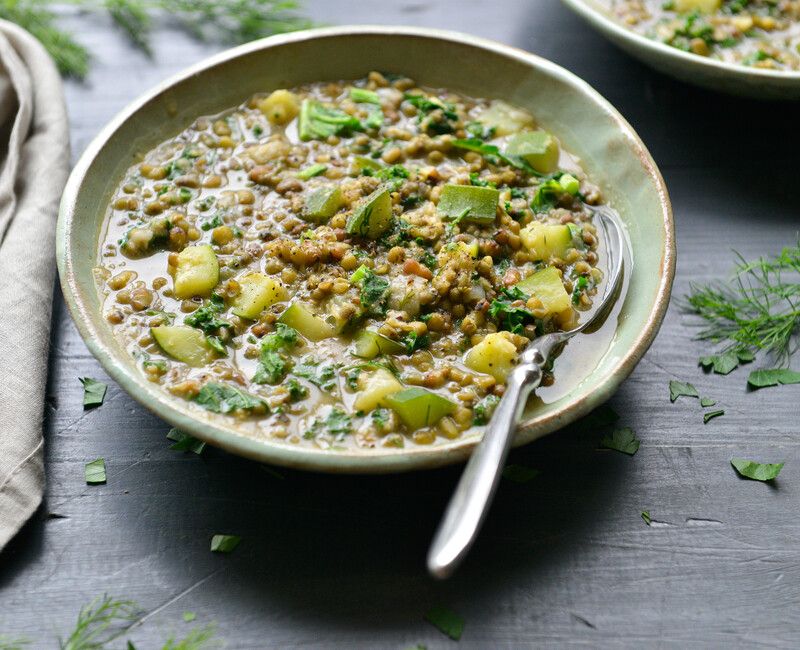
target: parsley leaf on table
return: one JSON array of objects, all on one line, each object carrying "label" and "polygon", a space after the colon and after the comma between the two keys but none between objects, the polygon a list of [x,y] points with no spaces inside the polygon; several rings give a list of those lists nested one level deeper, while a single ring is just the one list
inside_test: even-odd
[{"label": "parsley leaf on table", "polygon": [[670,396],[670,400],[674,403],[679,397],[683,396],[699,398],[699,394],[694,386],[690,383],[685,383],[680,381],[672,380],[669,382]]},{"label": "parsley leaf on table", "polygon": [[90,408],[98,406],[102,404],[107,390],[107,384],[88,377],[83,378],[79,378],[84,388],[84,395],[83,404],[84,408]]},{"label": "parsley leaf on table", "polygon": [[800,383],[800,372],[781,368],[765,369],[752,371],[748,378],[748,384],[754,388],[759,388],[790,384],[796,384]]},{"label": "parsley leaf on table", "polygon": [[615,450],[630,455],[634,455],[638,450],[641,442],[636,438],[635,433],[632,429],[628,427],[613,430],[610,436],[604,436],[600,442],[601,446],[608,449]]},{"label": "parsley leaf on table", "polygon": [[90,462],[85,465],[85,480],[87,484],[92,485],[106,483],[106,473],[105,462],[103,458],[99,458]]},{"label": "parsley leaf on table", "polygon": [[756,461],[738,458],[733,458],[730,462],[740,476],[753,480],[764,481],[769,481],[775,479],[779,474],[785,463],[770,464],[766,463],[763,464]]},{"label": "parsley leaf on table", "polygon": [[212,538],[210,548],[211,552],[226,553],[230,553],[238,546],[241,541],[241,537],[237,535],[219,534],[215,534]]},{"label": "parsley leaf on table", "polygon": [[205,442],[198,439],[175,428],[171,428],[166,437],[176,443],[170,446],[170,450],[185,451],[190,451],[198,455],[202,454],[206,446]]},{"label": "parsley leaf on table", "polygon": [[725,411],[721,409],[717,410],[711,411],[704,414],[703,420],[704,424],[708,423],[712,419],[724,415]]},{"label": "parsley leaf on table", "polygon": [[464,625],[464,620],[455,613],[448,609],[443,607],[434,607],[425,614],[425,619],[453,640],[459,640],[462,634]]}]

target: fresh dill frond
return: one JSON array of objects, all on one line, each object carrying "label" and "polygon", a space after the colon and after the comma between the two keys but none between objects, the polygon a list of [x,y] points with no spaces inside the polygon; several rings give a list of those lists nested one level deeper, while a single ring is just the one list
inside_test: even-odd
[{"label": "fresh dill frond", "polygon": [[206,649],[211,647],[210,642],[214,639],[215,629],[213,623],[206,626],[192,629],[183,639],[176,641],[170,639],[163,645],[162,650],[199,650]]},{"label": "fresh dill frond", "polygon": [[39,40],[54,60],[60,72],[66,76],[81,78],[85,77],[88,72],[90,56],[87,50],[74,39],[71,34],[60,29],[55,24],[56,16],[48,7],[47,0],[4,0],[0,5],[0,18],[13,22],[28,31]]},{"label": "fresh dill frond", "polygon": [[136,619],[139,609],[133,601],[127,600],[117,600],[110,596],[106,596],[96,598],[81,608],[74,630],[65,641],[60,641],[60,650],[102,650],[106,644],[124,634]]},{"label": "fresh dill frond", "polygon": [[[148,55],[152,55],[150,40],[154,23],[171,22],[201,41],[237,44],[274,34],[312,27],[313,22],[298,14],[299,3],[292,0],[65,0],[62,4],[74,6],[85,12],[107,12],[114,23],[134,46]],[[58,14],[49,7],[60,4],[46,0],[0,0],[0,17],[25,28],[40,41],[53,58],[63,75],[82,79],[89,73],[90,53],[68,33],[57,27]]]},{"label": "fresh dill frond", "polygon": [[0,635],[0,650],[24,650],[31,644],[30,640],[24,637],[12,637],[4,635]]},{"label": "fresh dill frond", "polygon": [[760,352],[770,355],[779,366],[787,366],[790,358],[798,349],[798,332],[800,328],[800,242],[797,246],[784,248],[778,256],[748,262],[739,253],[732,281],[701,286],[693,285],[684,305],[687,310],[700,316],[706,323],[697,335],[698,339],[721,345],[721,351],[745,355]]}]

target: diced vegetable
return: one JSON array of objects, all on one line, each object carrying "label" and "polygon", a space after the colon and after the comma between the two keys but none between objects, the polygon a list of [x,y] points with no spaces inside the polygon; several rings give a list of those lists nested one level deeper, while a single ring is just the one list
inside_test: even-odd
[{"label": "diced vegetable", "polygon": [[360,103],[369,103],[377,105],[381,105],[380,98],[376,92],[364,88],[350,87],[349,92],[350,98],[354,101]]},{"label": "diced vegetable", "polygon": [[515,286],[528,295],[534,296],[542,302],[544,308],[548,314],[561,314],[565,312],[573,312],[571,299],[564,286],[559,271],[554,267],[550,266],[536,272],[518,283]]},{"label": "diced vegetable", "polygon": [[187,299],[197,296],[208,297],[219,280],[219,264],[215,253],[210,245],[200,245],[185,248],[178,255],[178,259],[174,274],[174,294],[177,299]]},{"label": "diced vegetable", "polygon": [[346,230],[348,234],[355,234],[372,239],[376,239],[389,227],[392,217],[392,207],[388,187],[382,186],[361,201],[347,221]]},{"label": "diced vegetable", "polygon": [[311,192],[306,198],[303,213],[304,218],[315,221],[326,221],[336,213],[344,204],[344,202],[340,188],[337,186],[332,187],[321,187]]},{"label": "diced vegetable", "polygon": [[477,240],[474,240],[469,243],[463,241],[451,242],[442,247],[439,254],[441,256],[451,256],[459,252],[465,253],[473,258],[477,258],[479,255],[479,246]]},{"label": "diced vegetable", "polygon": [[325,139],[332,135],[341,134],[361,130],[362,126],[357,118],[345,112],[335,108],[325,106],[317,101],[305,98],[301,104],[298,129],[300,139],[304,141],[316,139]]},{"label": "diced vegetable", "polygon": [[494,100],[487,109],[482,112],[477,118],[478,121],[488,127],[494,129],[494,134],[498,136],[503,136],[512,134],[526,127],[530,128],[534,126],[534,121],[531,115],[525,111],[514,107],[500,100]]},{"label": "diced vegetable", "polygon": [[386,405],[393,409],[408,428],[409,430],[414,431],[437,423],[441,418],[454,412],[457,406],[451,401],[431,391],[418,387],[412,387],[389,395],[384,398]]},{"label": "diced vegetable", "polygon": [[352,407],[357,411],[368,412],[379,406],[387,406],[386,398],[391,395],[403,390],[403,386],[392,373],[385,369],[380,368],[372,372],[360,374],[357,381],[359,392]]},{"label": "diced vegetable", "polygon": [[303,180],[307,180],[316,176],[323,174],[327,169],[327,165],[317,163],[303,169],[296,174],[297,178]]},{"label": "diced vegetable", "polygon": [[544,174],[553,172],[558,168],[559,156],[559,147],[557,141],[548,133],[544,131],[530,131],[516,134],[509,140],[506,151],[507,154],[520,157],[530,164],[537,171]]},{"label": "diced vegetable", "polygon": [[295,329],[311,341],[317,341],[336,336],[338,332],[336,326],[328,323],[322,318],[312,313],[308,307],[300,302],[295,302],[286,309],[279,319],[279,322],[286,324]]},{"label": "diced vegetable", "polygon": [[231,301],[233,313],[238,316],[252,320],[257,319],[264,309],[279,301],[286,300],[287,296],[286,291],[281,281],[261,273],[256,272],[247,274],[236,279],[240,286],[240,292]]},{"label": "diced vegetable", "polygon": [[572,195],[577,195],[580,189],[580,181],[570,174],[564,173],[559,179],[559,183],[564,190],[568,193]]},{"label": "diced vegetable", "polygon": [[186,326],[157,326],[150,329],[153,337],[158,344],[168,355],[193,367],[201,367],[210,363],[215,357],[215,353],[206,340],[206,336],[200,330]]},{"label": "diced vegetable", "polygon": [[403,344],[381,335],[371,330],[361,330],[354,338],[352,351],[355,356],[367,359],[371,359],[380,354],[401,354],[406,351]]},{"label": "diced vegetable", "polygon": [[695,11],[699,11],[702,13],[710,14],[719,10],[722,4],[721,0],[673,0],[674,10],[680,13],[689,13]]},{"label": "diced vegetable", "polygon": [[573,238],[572,233],[567,225],[553,224],[544,224],[535,220],[520,231],[519,235],[523,245],[528,249],[534,261],[546,261],[554,257],[562,257],[573,244]]},{"label": "diced vegetable", "polygon": [[362,174],[364,170],[369,170],[369,172],[377,172],[384,168],[383,164],[376,160],[365,156],[355,156],[353,160],[353,172],[357,174]]},{"label": "diced vegetable", "polygon": [[484,224],[494,222],[499,198],[499,191],[495,188],[476,186],[446,184],[442,191],[437,210],[448,218],[476,222]]},{"label": "diced vegetable", "polygon": [[518,356],[516,347],[510,339],[510,335],[505,332],[490,333],[479,343],[468,351],[464,359],[465,365],[475,371],[493,376],[499,382],[505,382],[507,376],[513,368]]},{"label": "diced vegetable", "polygon": [[299,104],[297,96],[293,93],[284,89],[280,89],[271,93],[267,98],[263,99],[258,102],[258,108],[267,118],[272,124],[285,125],[297,116],[299,109]]}]

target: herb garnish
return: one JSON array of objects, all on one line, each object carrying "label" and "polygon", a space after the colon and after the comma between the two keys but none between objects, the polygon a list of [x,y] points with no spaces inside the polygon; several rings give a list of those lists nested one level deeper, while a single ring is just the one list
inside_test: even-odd
[{"label": "herb garnish", "polygon": [[704,424],[708,423],[712,419],[724,415],[725,411],[721,409],[713,411],[707,412],[704,415],[703,420]]},{"label": "herb garnish", "polygon": [[790,384],[796,384],[800,383],[800,372],[787,369],[776,368],[778,369],[762,369],[751,372],[748,378],[748,384],[754,388],[758,388]]},{"label": "herb garnish", "polygon": [[764,481],[769,481],[775,479],[779,474],[785,463],[770,464],[768,463],[763,464],[755,461],[738,458],[733,458],[730,462],[740,476],[753,480]]},{"label": "herb garnish", "polygon": [[651,516],[649,511],[641,511],[641,516],[644,522],[645,522],[647,526],[650,526],[652,521]]},{"label": "herb garnish", "polygon": [[518,484],[524,484],[529,482],[535,478],[540,474],[539,470],[525,466],[516,464],[509,464],[504,467],[502,474],[503,478]]},{"label": "herb garnish", "polygon": [[167,438],[176,442],[170,446],[170,450],[183,451],[190,451],[198,455],[202,454],[206,446],[205,442],[198,439],[173,427],[167,434]]},{"label": "herb garnish", "polygon": [[351,432],[352,428],[352,420],[350,416],[342,410],[337,407],[333,407],[324,420],[315,419],[309,430],[303,436],[309,439],[315,437],[318,432],[323,427],[338,440],[343,439],[345,435]]},{"label": "herb garnish", "polygon": [[227,553],[231,552],[238,546],[241,541],[241,537],[237,535],[221,534],[214,534],[211,540],[210,549],[212,552]]},{"label": "herb garnish", "polygon": [[700,404],[702,408],[710,407],[716,405],[716,401],[711,398],[704,397],[700,398]]},{"label": "herb garnish", "polygon": [[625,427],[613,430],[610,436],[606,435],[601,440],[600,445],[605,448],[618,451],[630,455],[634,455],[638,450],[640,446],[640,441],[636,438],[635,433],[631,428]]},{"label": "herb garnish", "polygon": [[408,354],[410,354],[419,349],[427,348],[430,343],[430,340],[427,334],[420,336],[415,331],[411,331],[403,338],[402,342],[405,347]]},{"label": "herb garnish", "polygon": [[453,640],[459,640],[462,634],[464,625],[464,620],[454,612],[444,607],[434,607],[425,614],[425,619]]},{"label": "herb garnish", "polygon": [[85,465],[85,482],[90,485],[106,483],[106,473],[105,462],[103,458],[99,458],[90,462]]},{"label": "herb garnish", "polygon": [[289,368],[290,363],[284,352],[296,344],[298,334],[295,329],[282,323],[277,323],[275,332],[268,335],[262,339],[258,367],[252,381],[261,384],[276,384],[284,377]]},{"label": "herb garnish", "polygon": [[669,381],[670,401],[674,403],[679,397],[683,396],[699,398],[699,394],[696,388],[690,383],[686,383],[674,380]]},{"label": "herb garnish", "polygon": [[515,306],[512,303],[519,300],[526,301],[529,297],[517,287],[502,288],[499,297],[492,301],[488,312],[490,317],[494,319],[502,329],[506,329],[512,333],[519,333],[523,331],[523,324],[527,321],[531,321],[535,319],[533,313],[525,307]]},{"label": "herb garnish", "polygon": [[305,141],[315,139],[323,140],[334,135],[340,135],[363,130],[361,122],[355,117],[341,110],[321,103],[311,99],[306,99],[302,101],[298,125],[300,138]]},{"label": "herb garnish", "polygon": [[237,389],[228,384],[212,382],[207,382],[193,399],[196,403],[213,412],[226,414],[236,410],[249,411],[258,408],[264,409],[268,414],[269,410],[264,400]]},{"label": "herb garnish", "polygon": [[183,320],[185,324],[202,330],[206,336],[206,340],[211,347],[220,354],[226,354],[225,345],[221,337],[218,335],[221,328],[231,328],[232,326],[229,322],[218,317],[224,307],[224,303],[221,297],[214,295],[204,306],[199,308]]},{"label": "herb garnish", "polygon": [[361,305],[370,313],[374,315],[384,315],[386,308],[386,301],[390,282],[382,277],[375,274],[372,270],[367,267],[362,265],[351,277],[351,282],[360,283],[361,288],[360,297]]},{"label": "herb garnish", "polygon": [[320,362],[310,357],[304,357],[300,363],[296,364],[292,370],[293,375],[306,379],[323,390],[330,392],[336,387],[336,367],[331,364],[324,364],[320,365]]},{"label": "herb garnish", "polygon": [[473,410],[473,424],[477,426],[487,425],[500,401],[500,397],[492,394],[487,395],[476,404]]},{"label": "herb garnish", "polygon": [[[752,357],[753,353],[761,351],[774,357],[778,367],[788,366],[789,358],[797,349],[797,334],[800,323],[800,246],[784,248],[778,256],[747,262],[739,253],[732,282],[700,286],[692,285],[691,292],[686,299],[686,308],[706,321],[706,325],[698,334],[698,339],[724,344],[723,353],[729,355],[724,362],[718,360],[720,371],[731,371],[741,361]],[[718,372],[713,356],[701,358],[702,365],[711,365]]]},{"label": "herb garnish", "polygon": [[497,146],[485,143],[478,138],[469,138],[467,139],[456,139],[452,141],[452,145],[456,147],[480,153],[486,161],[494,165],[506,164],[522,170],[528,174],[534,176],[540,176],[542,175],[533,168],[523,159],[519,157],[502,153]]},{"label": "herb garnish", "polygon": [[102,404],[107,390],[107,384],[87,377],[79,378],[84,388],[84,393],[83,404],[84,408],[90,408],[98,406]]}]

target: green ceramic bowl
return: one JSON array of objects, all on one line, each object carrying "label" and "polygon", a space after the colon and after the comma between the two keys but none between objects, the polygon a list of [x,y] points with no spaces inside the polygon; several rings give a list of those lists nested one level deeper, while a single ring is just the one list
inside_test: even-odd
[{"label": "green ceramic bowl", "polygon": [[568,150],[579,155],[590,177],[599,184],[626,222],[632,253],[626,297],[602,331],[570,344],[556,367],[558,382],[530,402],[515,442],[523,444],[560,428],[604,402],[627,376],[655,337],[667,306],[675,265],[675,243],[671,209],[664,182],[652,158],[629,124],[593,89],[566,70],[526,52],[467,35],[426,29],[370,26],[319,29],[272,37],[224,52],[186,70],[134,102],[105,127],[80,158],[67,183],[60,209],[57,238],[58,265],[64,295],[83,339],[109,374],[135,399],[173,425],[213,445],[256,460],[293,467],[333,472],[390,472],[437,466],[465,459],[476,442],[476,435],[423,448],[326,451],[241,434],[228,417],[200,411],[196,406],[173,397],[147,381],[115,339],[100,312],[100,298],[93,278],[104,211],[113,189],[136,156],[182,130],[198,115],[212,114],[235,105],[253,93],[315,81],[356,78],[373,69],[401,72],[425,85],[446,87],[476,96],[500,98],[529,109],[544,127],[556,133]]},{"label": "green ceramic bowl", "polygon": [[572,10],[624,51],[659,71],[691,84],[736,95],[762,99],[779,99],[788,100],[800,98],[800,71],[780,71],[755,68],[732,64],[686,52],[646,37],[626,28],[611,17],[604,9],[606,0],[561,0]]}]

